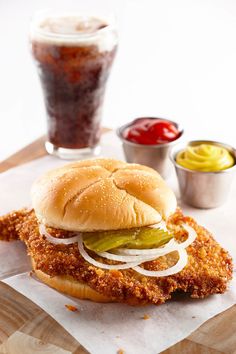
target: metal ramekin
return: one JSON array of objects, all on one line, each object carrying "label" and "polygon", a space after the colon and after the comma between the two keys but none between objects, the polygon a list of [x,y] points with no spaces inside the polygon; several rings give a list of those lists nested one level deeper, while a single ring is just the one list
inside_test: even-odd
[{"label": "metal ramekin", "polygon": [[203,143],[209,143],[226,148],[232,155],[235,159],[236,162],[236,150],[232,146],[215,141],[201,140],[196,140],[174,147],[171,152],[170,157],[175,167],[178,180],[182,200],[192,206],[199,208],[214,208],[220,206],[226,201],[230,191],[230,187],[236,170],[236,163],[233,166],[227,169],[215,172],[204,172],[188,169],[183,167],[176,162],[176,156],[178,152],[186,148],[187,145],[197,145]]},{"label": "metal ramekin", "polygon": [[[150,167],[158,171],[163,178],[166,178],[170,175],[172,167],[169,157],[170,152],[172,147],[179,142],[183,135],[183,131],[177,123],[167,119],[163,118],[158,118],[174,124],[180,133],[180,136],[175,140],[171,142],[157,145],[148,145],[140,144],[128,141],[123,136],[123,132],[126,128],[130,126],[138,119],[144,118],[144,117],[140,117],[127,124],[124,125],[117,129],[117,135],[122,141],[123,148],[127,163],[137,163],[145,165]],[[147,118],[158,119],[153,117],[145,117]]]}]

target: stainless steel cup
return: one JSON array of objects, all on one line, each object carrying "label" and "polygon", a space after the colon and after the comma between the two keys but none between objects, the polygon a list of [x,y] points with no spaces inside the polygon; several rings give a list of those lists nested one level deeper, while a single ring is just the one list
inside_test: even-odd
[{"label": "stainless steel cup", "polygon": [[236,170],[236,164],[230,168],[221,171],[213,172],[204,172],[188,169],[181,166],[176,162],[176,154],[187,146],[185,145],[197,145],[203,143],[207,144],[208,143],[226,148],[234,157],[236,162],[236,151],[233,147],[220,142],[203,140],[194,140],[196,141],[191,141],[186,144],[179,145],[173,148],[170,155],[172,161],[175,167],[180,189],[181,197],[183,201],[192,206],[199,208],[214,208],[220,206],[226,201],[230,191],[230,187]]},{"label": "stainless steel cup", "polygon": [[172,165],[169,158],[169,155],[172,147],[179,142],[182,137],[184,132],[177,123],[163,118],[159,118],[169,122],[175,125],[180,132],[180,136],[175,140],[171,142],[157,145],[147,145],[135,143],[129,141],[123,137],[123,132],[127,127],[131,126],[133,122],[126,124],[117,129],[117,135],[122,141],[123,148],[127,163],[137,163],[145,165],[157,170],[163,178],[167,178],[171,173]]}]

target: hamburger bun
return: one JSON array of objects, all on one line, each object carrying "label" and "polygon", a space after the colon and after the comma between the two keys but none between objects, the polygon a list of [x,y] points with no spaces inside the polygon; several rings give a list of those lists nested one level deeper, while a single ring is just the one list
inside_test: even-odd
[{"label": "hamburger bun", "polygon": [[54,276],[52,277],[40,270],[36,268],[35,263],[31,257],[32,263],[32,267],[36,276],[40,280],[44,283],[60,292],[64,293],[70,296],[85,300],[89,300],[97,302],[104,303],[113,302],[113,300],[101,294],[94,290],[86,284],[75,280],[72,276],[64,275],[66,276],[60,275]]},{"label": "hamburger bun", "polygon": [[34,210],[39,221],[49,226],[66,230],[86,232],[100,230],[114,230],[140,227],[154,224],[160,222],[161,218],[165,219],[176,210],[176,200],[175,195],[158,173],[154,170],[145,166],[135,164],[131,164],[111,159],[93,159],[91,160],[78,161],[50,171],[37,180],[32,187],[32,201]]}]

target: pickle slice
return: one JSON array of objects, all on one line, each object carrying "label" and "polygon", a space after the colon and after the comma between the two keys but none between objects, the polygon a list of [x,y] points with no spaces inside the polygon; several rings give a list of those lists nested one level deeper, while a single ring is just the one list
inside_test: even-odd
[{"label": "pickle slice", "polygon": [[109,231],[89,233],[83,233],[83,239],[84,245],[90,250],[97,252],[102,252],[109,251],[116,248],[120,247],[144,249],[160,247],[169,241],[173,236],[166,231],[159,229],[153,229],[146,227],[138,229],[123,230],[113,231]]},{"label": "pickle slice", "polygon": [[134,231],[125,230],[125,232],[119,231],[110,231],[89,233],[83,234],[83,241],[86,247],[89,249],[93,251],[100,252],[104,252],[124,245],[135,237],[134,235],[135,235]]},{"label": "pickle slice", "polygon": [[136,238],[128,242],[125,246],[127,248],[144,249],[153,248],[157,248],[163,245],[169,241],[173,236],[169,233],[168,232],[161,229],[157,229],[143,228],[144,229],[140,229],[140,231]]}]

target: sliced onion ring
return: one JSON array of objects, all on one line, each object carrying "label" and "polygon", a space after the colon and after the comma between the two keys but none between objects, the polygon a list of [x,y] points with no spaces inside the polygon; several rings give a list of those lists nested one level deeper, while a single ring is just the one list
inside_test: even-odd
[{"label": "sliced onion ring", "polygon": [[[78,242],[79,251],[83,258],[91,264],[102,269],[116,270],[127,269],[133,269],[139,273],[145,275],[145,276],[158,277],[168,276],[179,272],[186,266],[188,258],[185,248],[189,246],[195,239],[197,235],[194,229],[188,225],[183,224],[183,228],[188,232],[188,239],[181,243],[177,242],[173,239],[162,247],[154,249],[127,249],[123,248],[117,249],[115,254],[108,252],[98,252],[97,254],[101,257],[116,261],[125,262],[124,264],[111,265],[102,263],[95,260],[88,254],[84,247],[83,242],[82,234],[78,233],[74,236],[66,239],[58,238],[52,236],[47,232],[46,228],[43,224],[39,224],[39,231],[42,236],[45,236],[48,241],[54,244],[64,244],[66,245]],[[178,251],[179,255],[179,260],[174,266],[162,271],[150,271],[138,266],[147,261],[151,261],[174,251]]]},{"label": "sliced onion ring", "polygon": [[148,226],[150,228],[159,229],[159,228],[165,231],[167,231],[167,229],[166,224],[164,220],[161,220],[159,223]]},{"label": "sliced onion ring", "polygon": [[184,229],[188,232],[188,237],[185,241],[181,243],[177,243],[178,249],[181,249],[186,248],[195,241],[196,237],[197,237],[197,233],[196,232],[193,228],[186,224],[184,224],[182,225]]},{"label": "sliced onion ring", "polygon": [[97,252],[95,253],[101,257],[111,260],[122,262],[130,263],[135,262],[139,262],[139,264],[147,261],[156,259],[158,257],[155,255],[145,255],[147,256],[140,255],[136,256],[136,255],[127,256],[119,255],[108,252]]},{"label": "sliced onion ring", "polygon": [[46,236],[45,237],[50,243],[57,244],[63,244],[67,245],[72,244],[76,242],[78,242],[78,240],[80,237],[79,233],[74,236],[69,238],[57,238],[50,235],[51,234],[47,232],[46,227],[42,224],[40,224],[39,227],[39,231],[42,236]]},{"label": "sliced onion ring", "polygon": [[78,246],[80,253],[85,260],[96,267],[104,269],[114,270],[127,269],[137,266],[140,262],[129,263],[113,265],[110,265],[99,262],[93,259],[87,252],[84,248],[83,243],[82,237],[80,237],[78,241]]},{"label": "sliced onion ring", "polygon": [[172,275],[177,273],[181,271],[186,265],[188,260],[188,256],[186,251],[185,249],[181,249],[179,250],[178,251],[179,255],[179,259],[177,263],[173,266],[167,269],[160,271],[150,271],[143,268],[139,266],[133,267],[134,270],[139,273],[146,276],[153,277],[160,277]]},{"label": "sliced onion ring", "polygon": [[113,251],[117,253],[115,254],[130,256],[147,256],[152,255],[161,256],[171,252],[170,250],[173,249],[174,251],[174,247],[176,243],[174,239],[172,239],[162,247],[153,249],[132,249],[120,248]]}]

